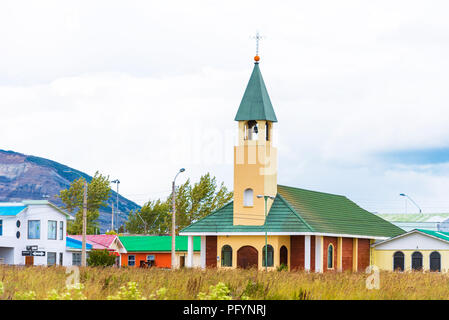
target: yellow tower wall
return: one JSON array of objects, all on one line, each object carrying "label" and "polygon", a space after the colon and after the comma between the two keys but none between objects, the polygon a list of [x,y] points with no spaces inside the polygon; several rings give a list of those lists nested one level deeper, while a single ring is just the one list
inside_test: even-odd
[{"label": "yellow tower wall", "polygon": [[[239,145],[234,147],[234,225],[263,225],[265,221],[265,206],[263,198],[257,198],[257,195],[266,195],[275,196],[277,193],[277,149],[273,147],[271,141],[265,141],[265,121],[258,121],[259,133],[258,140],[245,140],[244,122],[239,122]],[[244,206],[244,191],[249,188],[253,189],[253,206]],[[268,213],[273,201],[268,198],[267,205],[267,211]],[[271,140],[272,134],[272,126],[270,122],[269,127]]]}]

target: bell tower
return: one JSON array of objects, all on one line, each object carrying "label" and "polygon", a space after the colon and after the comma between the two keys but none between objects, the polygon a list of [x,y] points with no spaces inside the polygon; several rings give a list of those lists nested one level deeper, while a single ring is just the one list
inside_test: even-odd
[{"label": "bell tower", "polygon": [[[256,54],[254,68],[242,99],[235,119],[238,123],[238,144],[234,148],[234,200],[233,225],[263,225],[265,221],[265,203],[263,198],[257,198],[257,195],[263,195],[276,196],[277,190],[277,149],[273,147],[273,125],[277,120],[264,82],[260,71],[259,64],[260,57]],[[273,200],[268,199],[267,206],[267,213],[271,207]]]}]

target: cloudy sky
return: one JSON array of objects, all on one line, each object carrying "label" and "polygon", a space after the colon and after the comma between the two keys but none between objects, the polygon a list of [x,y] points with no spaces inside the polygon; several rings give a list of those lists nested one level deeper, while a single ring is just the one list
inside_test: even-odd
[{"label": "cloudy sky", "polygon": [[[377,212],[402,212],[406,210],[406,200],[398,194],[407,193],[428,213],[449,211],[449,26],[447,1],[142,1],[12,1],[0,2],[0,148],[52,159],[92,175],[97,171],[121,180],[120,187],[123,195],[140,204],[168,194],[175,174],[181,166],[187,169],[176,181],[195,180],[209,171],[232,190],[233,170],[232,161],[237,125],[233,120],[253,67],[255,41],[251,38],[257,30],[265,37],[260,44],[261,68],[278,120],[275,137],[279,155],[279,183],[315,190],[346,195],[366,209]],[[418,212],[408,201],[407,212]]]}]

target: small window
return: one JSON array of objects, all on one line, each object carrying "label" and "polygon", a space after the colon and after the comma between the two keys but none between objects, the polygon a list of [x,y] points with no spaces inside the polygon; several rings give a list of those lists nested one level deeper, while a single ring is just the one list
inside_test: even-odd
[{"label": "small window", "polygon": [[76,266],[80,266],[81,264],[81,253],[77,253],[79,252],[75,253],[72,253],[72,265]]},{"label": "small window", "polygon": [[3,220],[0,220],[0,236],[4,235],[3,234]]},{"label": "small window", "polygon": [[135,256],[133,255],[129,255],[128,258],[128,266],[135,266]]},{"label": "small window", "polygon": [[150,262],[155,260],[155,256],[153,255],[147,255],[147,262]]},{"label": "small window", "polygon": [[28,239],[40,239],[40,220],[29,220],[28,223]]},{"label": "small window", "polygon": [[17,228],[20,228],[21,224],[20,220],[17,220],[16,223]]},{"label": "small window", "polygon": [[435,251],[430,254],[430,271],[440,272],[441,270],[441,256],[439,252]]},{"label": "small window", "polygon": [[48,220],[48,239],[51,240],[56,240],[57,238],[57,221]]},{"label": "small window", "polygon": [[249,188],[244,191],[244,206],[253,206],[253,189]]},{"label": "small window", "polygon": [[231,267],[232,265],[232,247],[228,245],[226,245],[222,247],[221,256],[221,265],[224,267]]},{"label": "small window", "polygon": [[412,270],[421,271],[423,266],[423,257],[421,253],[419,252],[414,252],[412,255]]},{"label": "small window", "polygon": [[[263,256],[262,257],[262,266],[272,267],[274,262],[274,251],[272,246],[268,244],[267,248],[267,252],[265,253],[266,248],[265,245],[262,251]],[[266,259],[267,261],[267,266],[265,263]]]},{"label": "small window", "polygon": [[327,268],[329,269],[333,269],[334,267],[334,247],[331,243],[328,247],[327,264]]},{"label": "small window", "polygon": [[47,252],[47,264],[48,266],[52,266],[56,264],[56,252]]},{"label": "small window", "polygon": [[62,267],[63,263],[63,253],[61,253],[63,252],[59,253],[59,265],[61,265]]},{"label": "small window", "polygon": [[267,120],[266,125],[266,141],[269,141],[270,139],[269,133],[270,127],[270,126]]},{"label": "small window", "polygon": [[63,239],[64,233],[64,222],[62,221],[60,221],[59,234],[59,240],[63,240],[64,238]]},{"label": "small window", "polygon": [[404,271],[404,255],[402,252],[398,251],[394,253],[393,258],[393,271]]}]

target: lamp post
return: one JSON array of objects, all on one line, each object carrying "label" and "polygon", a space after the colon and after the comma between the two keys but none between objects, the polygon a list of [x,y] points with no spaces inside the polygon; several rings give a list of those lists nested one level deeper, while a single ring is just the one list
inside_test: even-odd
[{"label": "lamp post", "polygon": [[407,195],[403,193],[402,193],[398,195],[408,198],[419,210],[420,215],[422,212],[422,210],[421,209],[413,199]]},{"label": "lamp post", "polygon": [[175,233],[176,213],[175,194],[176,190],[175,189],[175,183],[177,176],[181,173],[185,171],[185,169],[181,168],[176,175],[172,183],[172,231],[171,229],[172,237],[171,260],[171,268],[174,269],[175,267],[176,260],[175,253],[175,245],[176,241],[175,240]]},{"label": "lamp post", "polygon": [[136,212],[136,213],[140,219],[141,219],[144,224],[145,231],[144,232],[145,236],[147,233],[147,223],[145,221],[137,211]]},{"label": "lamp post", "polygon": [[117,187],[116,196],[117,196],[116,201],[117,202],[116,207],[117,216],[116,217],[117,231],[118,233],[119,225],[119,187],[120,181],[117,179],[114,180],[110,182],[112,183],[116,183]]},{"label": "lamp post", "polygon": [[82,228],[82,246],[81,261],[81,265],[82,267],[86,267],[87,263],[86,262],[86,244],[87,222],[87,181],[82,175],[77,172],[70,170],[65,170],[64,172],[77,174],[80,178],[84,180],[84,186],[83,203],[83,207]]},{"label": "lamp post", "polygon": [[274,201],[275,197],[267,195],[257,195],[257,198],[264,198],[265,212],[265,250],[265,270],[267,271],[267,251],[267,220],[266,222],[267,216],[267,202],[268,198]]}]

